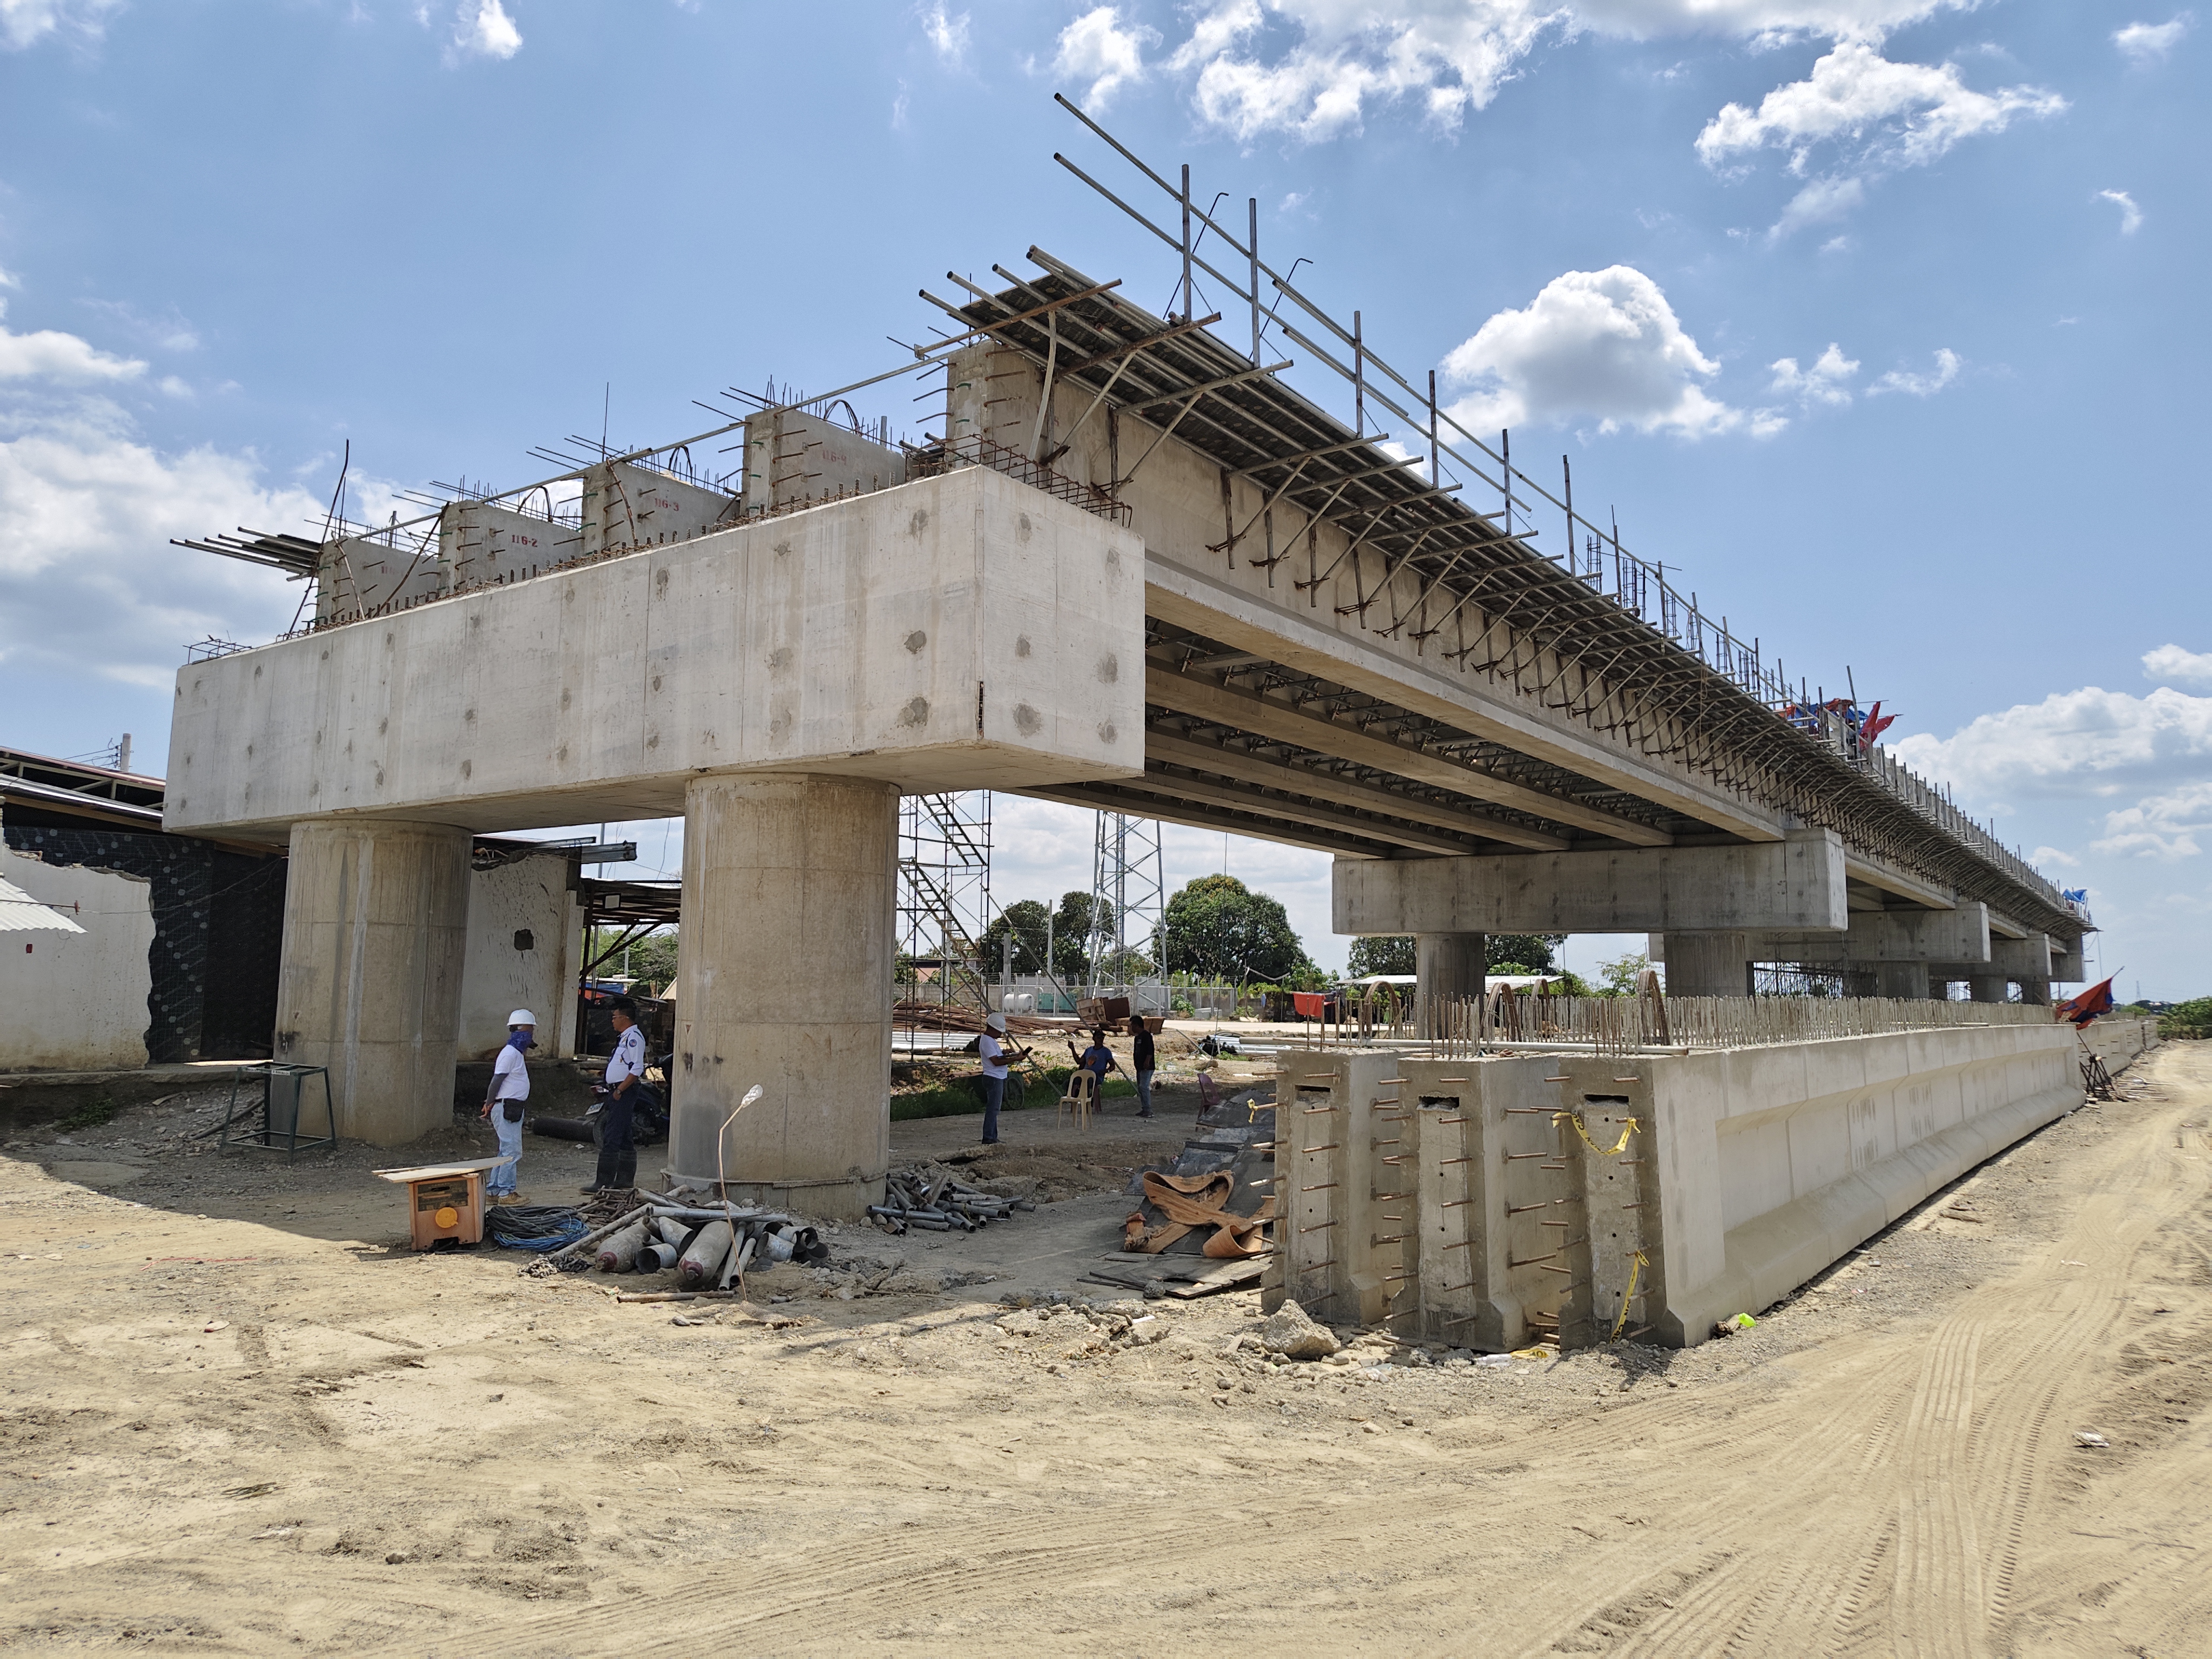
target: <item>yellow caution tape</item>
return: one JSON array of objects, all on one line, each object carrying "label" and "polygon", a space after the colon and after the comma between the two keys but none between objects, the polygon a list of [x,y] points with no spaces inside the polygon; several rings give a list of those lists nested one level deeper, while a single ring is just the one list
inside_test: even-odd
[{"label": "yellow caution tape", "polygon": [[1566,1109],[1553,1114],[1554,1123],[1564,1121],[1571,1123],[1585,1144],[1593,1151],[1606,1156],[1617,1156],[1623,1152],[1638,1127],[1638,1120],[1633,1117],[1626,1118],[1620,1137],[1610,1149],[1601,1146],[1589,1137],[1579,1115]]},{"label": "yellow caution tape", "polygon": [[1641,1270],[1650,1263],[1644,1251],[1638,1250],[1633,1253],[1631,1279],[1626,1291],[1622,1298],[1616,1322],[1607,1340],[1611,1341],[1619,1340],[1626,1320],[1629,1303],[1637,1294],[1637,1285]]}]

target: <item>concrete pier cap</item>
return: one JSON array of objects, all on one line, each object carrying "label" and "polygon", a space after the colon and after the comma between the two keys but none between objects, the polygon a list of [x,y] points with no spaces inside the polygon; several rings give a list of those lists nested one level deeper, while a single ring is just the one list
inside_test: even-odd
[{"label": "concrete pier cap", "polygon": [[[769,1089],[724,1148],[729,1178],[823,1214],[849,1212],[884,1171],[896,804],[898,793],[1051,785],[1142,775],[1146,548],[1134,532],[994,471],[973,468],[602,559],[186,666],[179,675],[164,820],[171,830],[294,845],[281,1015],[293,1052],[331,1064],[342,1133],[396,1145],[448,1121],[471,836],[614,818],[686,814],[687,908],[679,966],[692,1071],[755,1073],[688,1092],[679,1061],[672,1151],[683,1174],[713,1176],[716,1125],[753,1081]],[[403,989],[389,996],[354,968],[374,946]]]},{"label": "concrete pier cap", "polygon": [[1745,933],[1770,930],[1842,932],[1847,925],[1844,854],[1840,840],[1830,830],[1793,831],[1782,840],[1738,845],[1381,860],[1338,858],[1333,867],[1333,927],[1338,933],[1417,935],[1610,932]]}]

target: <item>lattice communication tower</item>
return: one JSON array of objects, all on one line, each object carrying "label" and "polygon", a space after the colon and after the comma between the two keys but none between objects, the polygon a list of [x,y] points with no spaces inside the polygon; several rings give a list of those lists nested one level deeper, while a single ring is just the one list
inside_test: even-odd
[{"label": "lattice communication tower", "polygon": [[[1161,975],[1164,965],[1158,960],[1163,942],[1164,897],[1160,826],[1158,820],[1101,811],[1097,815],[1092,895],[1092,928],[1088,947],[1094,989],[1124,991],[1137,979]],[[1142,956],[1143,966],[1132,959]]]}]

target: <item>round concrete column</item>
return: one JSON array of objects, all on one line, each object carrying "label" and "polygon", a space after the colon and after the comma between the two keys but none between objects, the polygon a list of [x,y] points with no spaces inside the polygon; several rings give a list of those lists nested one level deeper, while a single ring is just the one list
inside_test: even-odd
[{"label": "round concrete column", "polygon": [[2047,1007],[2051,1003],[2051,985],[2048,980],[2029,979],[2019,981],[2022,1003]]},{"label": "round concrete column", "polygon": [[402,1145],[452,1121],[472,841],[468,830],[428,823],[319,819],[292,825],[273,1054],[281,1061],[327,1066],[337,1133],[381,1146]]},{"label": "round concrete column", "polygon": [[733,1195],[838,1218],[857,1218],[880,1199],[886,1169],[899,793],[891,783],[822,776],[747,774],[697,776],[687,785],[671,1169],[684,1177],[716,1180],[718,1131],[753,1085],[765,1092],[720,1133],[720,1165]]},{"label": "round concrete column", "polygon": [[1923,1000],[1930,998],[1930,977],[1926,964],[1913,963],[1886,963],[1875,964],[1876,994],[1884,998]]},{"label": "round concrete column", "polygon": [[[1425,1006],[1434,1000],[1464,1000],[1480,998],[1485,991],[1486,978],[1486,935],[1480,933],[1421,933],[1416,935],[1417,994]],[[1442,1033],[1424,1028],[1423,1036],[1433,1038]]]},{"label": "round concrete column", "polygon": [[2009,981],[2002,975],[1975,975],[1969,978],[1971,1000],[1976,1002],[2000,1003],[2008,1000]]},{"label": "round concrete column", "polygon": [[1665,933],[1665,988],[1668,997],[1746,997],[1751,994],[1751,965],[1753,960],[1753,936],[1747,932],[1669,931]]}]

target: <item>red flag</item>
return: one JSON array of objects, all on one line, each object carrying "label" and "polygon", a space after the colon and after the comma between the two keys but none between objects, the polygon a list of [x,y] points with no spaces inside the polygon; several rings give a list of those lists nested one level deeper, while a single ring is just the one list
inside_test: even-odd
[{"label": "red flag", "polygon": [[2054,1019],[2069,1021],[2079,1027],[2084,1027],[2115,1006],[2115,1000],[2112,991],[2112,979],[2107,979],[2055,1006]]},{"label": "red flag", "polygon": [[1878,699],[1863,722],[1860,730],[1860,738],[1863,750],[1871,750],[1883,732],[1894,723],[1895,716],[1883,717],[1881,713],[1881,703]]}]

